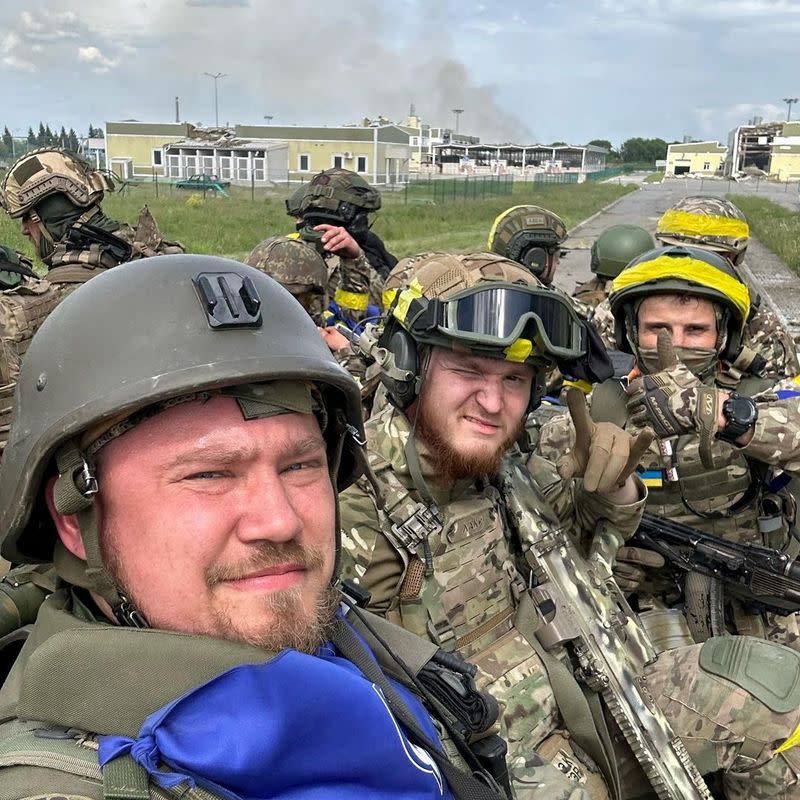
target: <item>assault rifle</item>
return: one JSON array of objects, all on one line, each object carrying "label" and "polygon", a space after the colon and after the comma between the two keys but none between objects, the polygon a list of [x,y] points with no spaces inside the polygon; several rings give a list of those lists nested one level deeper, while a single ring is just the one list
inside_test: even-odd
[{"label": "assault rifle", "polygon": [[730,541],[697,530],[689,526],[654,515],[644,514],[638,530],[628,543],[655,551],[664,556],[669,565],[684,572],[696,572],[719,580],[729,594],[742,600],[748,610],[773,612],[781,616],[800,611],[800,563],[781,551],[754,544],[743,544]]},{"label": "assault rifle", "polygon": [[536,608],[539,625],[535,634],[545,651],[563,645],[569,654],[576,679],[602,697],[660,800],[711,800],[711,795],[699,771],[661,710],[643,688],[639,680],[647,664],[656,659],[656,653],[651,641],[613,579],[611,569],[620,538],[608,529],[599,525],[589,558],[583,557],[569,534],[554,515],[543,524],[546,503],[518,454],[506,457],[499,475],[499,487],[504,499],[510,525],[515,527],[531,572],[532,587],[528,590]]}]

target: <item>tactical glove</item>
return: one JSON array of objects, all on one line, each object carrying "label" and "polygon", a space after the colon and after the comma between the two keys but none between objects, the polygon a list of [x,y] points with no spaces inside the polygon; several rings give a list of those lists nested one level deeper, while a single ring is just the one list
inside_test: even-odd
[{"label": "tactical glove", "polygon": [[576,434],[576,440],[572,451],[560,459],[557,465],[558,471],[562,478],[582,477],[586,491],[608,494],[621,487],[636,468],[653,439],[653,434],[648,430],[642,431],[635,437],[614,424],[606,422],[596,423],[591,419],[583,392],[575,388],[570,388],[565,396]]},{"label": "tactical glove", "polygon": [[658,336],[657,345],[660,371],[631,381],[626,391],[628,396],[627,406],[630,418],[634,425],[651,427],[660,440],[696,432],[700,438],[700,455],[703,466],[708,469],[713,467],[710,449],[718,427],[720,393],[715,388],[704,386],[700,381],[675,355],[670,335],[667,331],[661,331]]},{"label": "tactical glove", "polygon": [[615,565],[613,569],[613,575],[619,587],[626,596],[637,591],[647,576],[647,569],[659,569],[665,565],[665,558],[657,552],[641,548],[624,546],[617,551]]}]

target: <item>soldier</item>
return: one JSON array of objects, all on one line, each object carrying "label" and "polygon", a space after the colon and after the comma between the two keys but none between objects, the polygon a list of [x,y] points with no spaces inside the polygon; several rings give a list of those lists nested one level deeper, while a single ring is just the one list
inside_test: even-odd
[{"label": "soldier", "polygon": [[[743,214],[732,202],[723,199],[705,196],[690,196],[681,200],[663,214],[657,225],[656,238],[663,244],[685,244],[711,251],[725,258],[741,279],[739,267],[744,261],[749,238],[749,227]],[[733,381],[737,380],[737,373],[759,374],[775,380],[794,377],[800,371],[795,344],[774,313],[756,296],[752,296],[743,344],[736,363],[729,366]],[[593,324],[609,347],[615,347],[614,334],[615,322],[606,301],[598,306],[592,319]]]},{"label": "soldier", "polygon": [[[705,249],[675,246],[655,249],[634,260],[613,282],[609,300],[621,348],[635,355],[639,377],[630,384],[627,398],[622,382],[611,380],[596,387],[592,395],[592,418],[614,422],[633,432],[650,426],[658,436],[639,465],[649,487],[648,511],[730,540],[784,549],[789,543],[796,516],[795,502],[789,492],[775,488],[778,469],[785,472],[784,483],[800,470],[794,446],[796,421],[772,422],[795,409],[796,399],[777,400],[775,381],[746,374],[734,385],[723,365],[736,361],[750,310],[750,293],[727,260]],[[686,586],[660,577],[664,563],[660,555],[638,548],[627,548],[620,554],[617,581],[634,593],[645,622],[660,627],[666,641],[703,641],[714,635],[733,632],[763,636],[800,650],[797,616],[751,613],[740,601],[722,596],[717,584],[694,573]],[[539,443],[541,455],[558,454],[570,439],[569,422],[565,417],[542,426]],[[660,332],[669,333],[678,362],[673,364],[669,353],[656,351]]]},{"label": "soldier", "polygon": [[[301,238],[319,247],[329,266],[330,286],[334,301],[347,310],[347,316],[363,316],[370,302],[376,306],[380,306],[383,278],[398,261],[386,252],[380,239],[370,231],[369,214],[378,210],[382,202],[380,192],[372,187],[358,174],[349,170],[334,168],[315,175],[299,199],[294,193],[287,204],[300,220],[297,225]],[[335,255],[344,257],[341,265]],[[348,241],[343,245],[345,234]]]},{"label": "soldier", "polygon": [[5,289],[0,296],[0,425],[0,455],[3,447],[12,408],[13,392],[21,358],[31,337],[58,302],[82,283],[106,269],[128,260],[163,253],[181,253],[184,249],[177,243],[164,241],[151,214],[145,206],[136,230],[106,216],[101,207],[104,191],[113,191],[113,184],[107,175],[95,169],[75,154],[57,148],[42,148],[23,154],[9,169],[0,187],[0,204],[12,219],[20,219],[23,233],[29,238],[36,254],[47,267],[47,281],[25,274],[19,283]]},{"label": "soldier", "polygon": [[619,224],[606,228],[594,242],[591,249],[590,268],[595,277],[576,286],[573,296],[579,301],[593,308],[607,298],[611,282],[628,263],[641,254],[656,247],[653,238],[644,228],[629,224]]},{"label": "soldier", "polygon": [[301,241],[287,237],[274,236],[266,239],[254,248],[244,262],[264,272],[283,286],[305,309],[318,327],[320,334],[339,363],[359,381],[364,379],[366,367],[364,360],[353,349],[350,342],[334,325],[340,321],[352,328],[358,327],[356,321],[342,317],[341,309],[329,299],[327,287],[328,275],[325,262],[315,249]]},{"label": "soldier", "polygon": [[[342,494],[343,546],[350,560],[344,567],[370,594],[370,608],[444,648],[474,660],[481,669],[482,686],[491,691],[504,709],[502,728],[510,743],[509,767],[521,781],[536,764],[529,756],[534,749],[587,788],[593,798],[608,797],[606,785],[614,786],[617,757],[629,766],[619,769],[630,776],[630,762],[603,743],[578,684],[563,668],[566,654],[558,647],[546,653],[527,618],[528,589],[539,580],[526,565],[523,541],[517,538],[492,477],[515,440],[527,412],[540,401],[543,375],[556,358],[574,356],[579,349],[580,322],[565,297],[541,286],[526,269],[496,255],[480,255],[433,259],[416,271],[414,283],[400,295],[378,344],[387,350],[381,365],[392,403],[368,421],[366,429],[372,473]],[[797,778],[800,761],[793,750],[775,757],[772,749],[796,728],[798,712],[774,714],[757,694],[742,688],[734,672],[712,676],[697,668],[700,646],[665,654],[647,668],[642,681],[707,772],[725,768],[728,797],[800,797]],[[557,519],[586,541],[600,519],[610,520],[625,536],[636,528],[642,503],[639,484],[627,476],[650,438],[629,438],[615,425],[585,423],[582,440],[557,467],[535,455],[527,464],[541,495],[541,526]],[[766,644],[763,662],[749,664],[754,673],[786,664],[784,677],[794,676],[799,656],[784,647]],[[779,735],[769,745],[763,737],[762,721]],[[723,707],[733,692],[737,695],[733,706]],[[626,779],[627,796],[638,796]],[[583,420],[579,403],[574,412]]]},{"label": "soldier", "polygon": [[[108,798],[250,797],[499,798],[505,796],[467,743],[467,736],[488,741],[480,757],[503,778],[502,749],[491,731],[497,706],[474,689],[469,665],[440,655],[436,648],[361,611],[335,587],[338,553],[336,493],[360,475],[362,427],[357,386],[332,359],[308,317],[275,283],[258,271],[219,257],[179,256],[110,271],[71,296],[35,337],[20,376],[21,405],[0,475],[0,521],[4,554],[14,560],[54,560],[63,584],[42,606],[35,627],[0,694],[0,783],[4,800],[63,797],[85,800]],[[519,798],[568,798],[556,772],[542,767],[539,784],[520,788]]]},{"label": "soldier", "polygon": [[522,264],[543,284],[551,286],[561,253],[561,245],[567,237],[567,231],[563,220],[554,213],[541,207],[532,205],[522,205],[510,208],[500,214],[495,220],[489,233],[487,249],[504,257]]}]

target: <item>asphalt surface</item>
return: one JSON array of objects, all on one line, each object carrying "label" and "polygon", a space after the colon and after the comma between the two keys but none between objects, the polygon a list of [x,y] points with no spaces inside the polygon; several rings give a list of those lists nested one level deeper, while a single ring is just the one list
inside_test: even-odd
[{"label": "asphalt surface", "polygon": [[[625,196],[572,230],[564,246],[568,253],[561,260],[555,278],[556,285],[571,294],[576,284],[588,280],[591,275],[589,264],[591,247],[596,238],[609,226],[624,223],[636,224],[654,233],[659,216],[682,197],[701,194],[724,196],[729,193],[754,195],[764,197],[795,211],[800,211],[800,187],[796,184],[770,184],[752,179],[742,182],[722,180],[675,179],[649,184],[642,183],[643,173],[621,178],[622,182],[639,183],[640,189]],[[750,239],[743,276],[781,318],[798,341],[800,337],[800,277],[790,269],[755,238]]]}]

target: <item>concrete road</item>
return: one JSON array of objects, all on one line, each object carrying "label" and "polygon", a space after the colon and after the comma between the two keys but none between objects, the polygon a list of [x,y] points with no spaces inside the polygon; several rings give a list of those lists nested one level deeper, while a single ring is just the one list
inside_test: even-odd
[{"label": "concrete road", "polygon": [[[577,226],[571,232],[564,246],[568,253],[561,261],[555,279],[556,284],[571,294],[577,283],[587,280],[591,274],[589,267],[590,249],[596,238],[609,226],[622,223],[636,224],[654,233],[658,218],[678,200],[688,195],[704,194],[722,196],[730,193],[762,196],[796,211],[800,210],[800,200],[797,184],[771,184],[750,180],[746,182],[678,179],[672,179],[660,183],[642,184],[640,189],[625,196],[604,211]],[[756,239],[751,239],[743,276],[785,322],[795,337],[800,336],[800,278]]]}]

